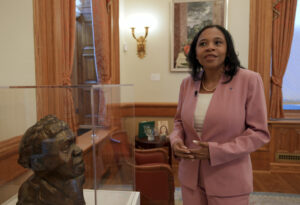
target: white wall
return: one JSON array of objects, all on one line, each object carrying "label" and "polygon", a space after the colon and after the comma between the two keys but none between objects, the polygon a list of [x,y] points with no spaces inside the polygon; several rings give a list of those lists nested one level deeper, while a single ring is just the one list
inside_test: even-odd
[{"label": "white wall", "polygon": [[31,85],[35,84],[35,75],[34,52],[33,25],[33,15],[32,0],[1,0],[0,7],[0,23],[1,27],[0,40],[0,73],[1,71],[0,80],[0,86],[9,85]]},{"label": "white wall", "polygon": [[[176,73],[170,72],[170,14],[170,4],[171,0],[120,0],[120,69],[121,83],[124,84],[130,83],[135,85],[135,96],[136,102],[177,102],[180,83],[183,78],[189,75],[188,73]],[[244,67],[248,67],[248,53],[249,31],[249,18],[250,0],[228,0],[228,28],[232,35],[235,43],[235,46],[242,64]],[[146,50],[147,54],[144,59],[139,59],[136,54],[136,41],[132,38],[130,29],[126,24],[127,18],[133,13],[142,13],[140,12],[151,13],[157,18],[157,25],[155,29],[149,29],[149,34],[147,38],[147,46]],[[151,81],[150,77],[152,73],[160,75],[160,81]],[[123,47],[125,44],[129,51],[124,51]]]},{"label": "white wall", "polygon": [[249,39],[249,31],[250,9],[250,0],[228,0],[228,29],[231,34],[232,35],[236,51],[243,67],[248,68],[248,61]]},{"label": "white wall", "polygon": [[[33,28],[33,15],[32,0],[0,0],[0,23],[1,27],[0,38],[0,86],[17,85],[35,85],[35,74]],[[15,136],[22,134],[26,129],[36,121],[35,98],[35,93],[32,89],[27,91],[21,90],[0,88],[0,141]]]}]

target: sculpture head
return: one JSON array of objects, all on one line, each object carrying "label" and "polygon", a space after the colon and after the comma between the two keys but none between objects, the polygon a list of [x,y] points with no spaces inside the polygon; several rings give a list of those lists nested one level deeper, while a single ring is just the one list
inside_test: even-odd
[{"label": "sculpture head", "polygon": [[82,151],[75,143],[75,136],[64,121],[60,120],[53,115],[48,115],[27,130],[24,135],[20,144],[19,153],[19,159],[18,161],[23,167],[32,169],[36,174],[42,177],[43,176],[51,174],[52,177],[62,180],[66,180],[77,177],[84,174],[84,164],[82,155]]}]

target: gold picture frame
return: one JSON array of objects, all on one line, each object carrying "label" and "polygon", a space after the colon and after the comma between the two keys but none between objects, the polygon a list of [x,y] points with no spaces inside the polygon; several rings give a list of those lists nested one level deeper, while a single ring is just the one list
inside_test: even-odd
[{"label": "gold picture frame", "polygon": [[228,0],[173,0],[171,4],[171,43],[171,59],[170,72],[186,72],[190,71],[190,69],[186,59],[189,50],[189,46],[195,34],[203,27],[210,24],[218,24],[223,26],[227,29],[227,10]]}]

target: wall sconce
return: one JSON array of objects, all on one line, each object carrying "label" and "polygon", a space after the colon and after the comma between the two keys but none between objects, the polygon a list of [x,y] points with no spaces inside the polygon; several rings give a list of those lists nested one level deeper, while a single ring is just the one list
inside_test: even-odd
[{"label": "wall sconce", "polygon": [[138,37],[140,38],[136,38],[135,33],[135,28],[133,27],[131,27],[132,33],[133,38],[137,41],[137,53],[138,57],[142,59],[143,58],[145,57],[146,51],[146,40],[148,33],[148,31],[149,27],[144,27],[145,29],[145,35],[143,36]]}]

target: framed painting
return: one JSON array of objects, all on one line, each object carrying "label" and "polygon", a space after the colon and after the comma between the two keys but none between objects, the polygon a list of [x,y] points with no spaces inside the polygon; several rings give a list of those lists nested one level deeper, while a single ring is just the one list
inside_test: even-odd
[{"label": "framed painting", "polygon": [[221,25],[227,28],[227,0],[173,0],[171,4],[171,58],[171,65],[170,72],[186,72],[190,71],[190,69],[187,60],[187,55],[189,51],[190,44],[197,32],[206,25],[215,24]]}]

